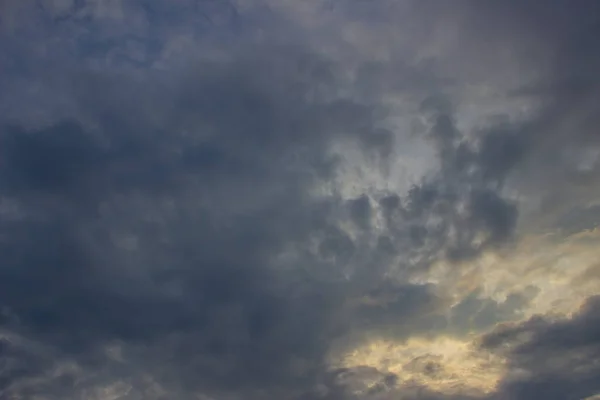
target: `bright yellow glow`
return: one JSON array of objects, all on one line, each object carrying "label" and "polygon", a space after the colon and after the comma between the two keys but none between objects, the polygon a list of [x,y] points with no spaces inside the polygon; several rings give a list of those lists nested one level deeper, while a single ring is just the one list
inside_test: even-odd
[{"label": "bright yellow glow", "polygon": [[432,390],[446,393],[467,394],[471,395],[484,394],[493,391],[499,380],[505,375],[505,361],[501,358],[474,348],[468,342],[446,337],[442,337],[431,340],[423,339],[411,339],[403,343],[380,339],[372,341],[356,348],[342,355],[335,363],[335,367],[351,368],[363,366],[375,368],[382,372],[397,374],[401,384],[425,386]]}]

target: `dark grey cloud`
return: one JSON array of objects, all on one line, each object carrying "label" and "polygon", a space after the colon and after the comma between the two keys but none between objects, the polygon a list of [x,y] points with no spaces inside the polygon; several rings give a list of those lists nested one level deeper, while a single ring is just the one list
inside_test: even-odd
[{"label": "dark grey cloud", "polygon": [[405,254],[414,254],[415,266],[422,267],[441,257],[453,262],[463,261],[475,257],[484,250],[505,244],[510,240],[516,225],[518,211],[514,202],[504,196],[502,192],[506,176],[520,160],[520,146],[511,131],[511,126],[499,133],[495,130],[486,129],[479,133],[477,140],[471,141],[456,127],[452,111],[442,106],[443,98],[429,99],[423,102],[423,109],[429,121],[430,129],[426,133],[436,149],[439,163],[435,172],[411,188],[405,200],[393,195],[382,198],[381,205],[386,221],[396,238],[395,242],[406,247],[400,251]]},{"label": "dark grey cloud", "polygon": [[[311,183],[330,169],[326,148],[336,133],[353,136],[348,120],[363,127],[371,124],[368,111],[352,103],[307,103],[296,71],[284,71],[279,81],[264,69],[265,60],[252,58],[249,65],[238,59],[218,66],[198,65],[201,72],[184,83],[186,88],[167,100],[175,104],[163,124],[152,123],[152,109],[141,109],[119,97],[127,90],[85,90],[83,108],[94,122],[61,121],[36,131],[8,125],[3,133],[3,195],[19,204],[23,214],[2,224],[6,238],[2,244],[2,303],[14,317],[4,322],[9,330],[59,350],[60,354],[92,365],[106,361],[97,353],[102,346],[119,341],[132,349],[134,361],[137,347],[154,355],[145,361],[172,367],[171,378],[181,385],[238,389],[301,382],[321,367],[319,359],[325,350],[329,314],[337,296],[317,286],[305,288],[302,279],[284,278],[270,259],[284,243],[301,240],[315,229],[329,229],[318,204],[303,195]],[[308,147],[310,158],[300,160],[311,175],[287,163],[297,148]],[[294,362],[306,365],[294,378]],[[335,240],[324,251],[340,252]],[[10,393],[13,382],[8,380],[2,388]],[[278,60],[270,50],[261,55]]]},{"label": "dark grey cloud", "polygon": [[600,349],[598,340],[600,327],[599,310],[599,300],[597,296],[588,299],[577,314],[569,318],[556,318],[537,316],[523,322],[499,327],[482,338],[482,346],[492,351],[507,354],[509,361],[509,369],[516,372],[514,377],[509,377],[501,384],[497,398],[524,399],[539,396],[550,399],[579,399],[596,395],[600,390],[598,383],[599,370],[597,364]]},{"label": "dark grey cloud", "polygon": [[[516,293],[503,304],[466,297],[446,321],[439,313],[444,304],[432,284],[409,283],[407,279],[426,270],[442,259],[456,265],[512,243],[520,212],[504,190],[542,178],[537,190],[558,181],[565,187],[574,173],[588,185],[594,182],[595,163],[584,171],[562,148],[597,144],[594,128],[597,86],[594,72],[595,3],[582,1],[571,7],[564,2],[423,2],[414,9],[423,25],[458,16],[470,37],[463,62],[475,65],[478,40],[513,48],[517,58],[532,45],[546,56],[547,69],[528,59],[527,68],[539,68],[539,80],[515,93],[542,101],[539,113],[520,119],[493,120],[471,132],[458,125],[460,101],[452,96],[462,78],[439,72],[444,60],[403,60],[362,62],[349,85],[349,67],[298,33],[303,28],[267,5],[206,1],[154,1],[100,2],[5,2],[1,42],[4,92],[0,97],[0,398],[92,398],[111,385],[121,399],[195,398],[198,393],[217,398],[382,399],[397,396],[418,399],[456,398],[424,388],[401,387],[396,376],[367,367],[331,371],[326,358],[335,341],[350,346],[370,335],[403,339],[422,331],[489,329],[500,319],[515,319],[527,296]],[[509,354],[512,365],[532,372],[528,381],[503,383],[497,395],[523,399],[535,391],[559,398],[589,395],[595,389],[593,300],[578,316],[567,320],[533,320],[511,328],[499,328],[484,339],[484,347]],[[375,167],[387,167],[396,155],[396,133],[385,122],[389,93],[402,93],[418,103],[423,136],[435,150],[434,166],[406,193],[367,191],[348,198],[335,189],[326,195],[313,194],[339,177],[344,160],[330,151],[335,144],[353,142]],[[371,9],[366,21],[387,21],[385,6],[347,3],[342,14],[350,19],[358,9]],[[534,338],[509,350],[499,349],[498,342],[512,343],[522,330]],[[564,358],[554,370],[540,361],[549,354]],[[557,126],[575,117],[574,136]],[[572,369],[577,359],[590,368]],[[558,153],[559,167],[547,167]],[[436,368],[415,361],[414,368]]]},{"label": "dark grey cloud", "polygon": [[[274,260],[286,245],[308,241],[316,232],[325,234],[319,250],[321,259],[333,259],[332,268],[341,266],[347,253],[357,246],[337,225],[334,209],[344,202],[335,198],[319,200],[307,195],[312,186],[332,175],[337,161],[327,151],[334,140],[351,140],[384,157],[392,136],[377,127],[373,106],[317,93],[335,87],[335,78],[326,72],[330,66],[302,46],[256,46],[245,49],[230,48],[225,60],[194,62],[175,73],[138,72],[135,77],[119,71],[93,72],[84,65],[68,64],[51,86],[61,96],[70,97],[75,106],[68,108],[69,117],[58,116],[55,121],[27,124],[14,115],[2,127],[2,197],[19,209],[2,219],[1,301],[7,312],[2,328],[15,337],[44,347],[50,356],[23,344],[10,367],[3,371],[2,396],[30,396],[37,392],[49,398],[82,397],[87,390],[120,381],[132,387],[130,396],[161,397],[148,391],[141,375],[148,374],[171,392],[185,398],[198,390],[206,393],[227,391],[247,399],[262,390],[310,395],[326,370],[324,359],[330,341],[343,324],[343,300],[350,294],[306,274],[303,269],[289,271]],[[348,213],[359,229],[368,230],[371,206],[366,196],[349,203]],[[115,360],[105,354],[107,345],[121,348],[122,360]],[[79,369],[62,371],[59,363],[76,363]]]},{"label": "dark grey cloud", "polygon": [[511,178],[515,186],[525,195],[541,198],[543,214],[561,213],[574,204],[594,198],[598,165],[596,151],[599,145],[597,132],[600,85],[596,71],[600,59],[595,44],[600,36],[600,9],[597,2],[584,0],[573,2],[557,0],[545,2],[529,1],[485,2],[465,1],[449,6],[460,28],[460,37],[465,40],[464,52],[470,55],[468,65],[478,65],[469,61],[479,58],[482,66],[491,60],[506,69],[516,68],[517,83],[505,92],[510,98],[525,99],[534,105],[519,130],[512,133],[519,142],[510,144],[510,158],[520,154],[523,160]]}]

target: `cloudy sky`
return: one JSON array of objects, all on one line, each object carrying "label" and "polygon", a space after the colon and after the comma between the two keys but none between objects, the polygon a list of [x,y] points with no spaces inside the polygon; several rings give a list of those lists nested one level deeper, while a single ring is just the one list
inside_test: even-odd
[{"label": "cloudy sky", "polygon": [[596,0],[0,0],[0,400],[591,400],[600,398],[600,51],[600,3]]}]

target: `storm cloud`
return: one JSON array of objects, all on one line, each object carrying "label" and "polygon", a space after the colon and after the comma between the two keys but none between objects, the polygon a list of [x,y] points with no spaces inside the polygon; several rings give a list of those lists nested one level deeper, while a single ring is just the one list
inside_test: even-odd
[{"label": "storm cloud", "polygon": [[600,88],[597,77],[600,7],[593,1],[418,1],[369,3],[354,1],[84,1],[4,1],[0,6],[0,84],[4,88],[0,97],[0,399],[481,399],[583,399],[600,393],[597,352],[599,278],[596,248],[598,142],[596,133]]}]

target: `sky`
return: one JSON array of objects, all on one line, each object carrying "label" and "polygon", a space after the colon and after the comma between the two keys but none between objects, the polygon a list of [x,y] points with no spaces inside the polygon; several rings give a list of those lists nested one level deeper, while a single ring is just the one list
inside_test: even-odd
[{"label": "sky", "polygon": [[0,0],[0,400],[600,400],[600,200],[600,2],[595,0]]}]

